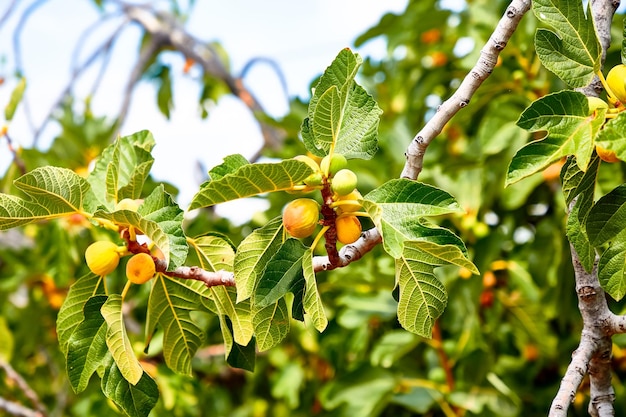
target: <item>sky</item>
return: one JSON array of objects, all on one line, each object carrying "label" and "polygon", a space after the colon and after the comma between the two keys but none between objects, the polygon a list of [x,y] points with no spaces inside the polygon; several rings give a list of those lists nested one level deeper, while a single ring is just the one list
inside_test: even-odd
[{"label": "sky", "polygon": [[[355,38],[377,22],[387,12],[401,13],[409,0],[319,0],[313,1],[279,0],[258,1],[232,0],[227,1],[197,0],[186,28],[198,39],[220,42],[230,56],[233,73],[237,75],[249,60],[256,57],[270,58],[278,64],[286,80],[289,95],[308,99],[310,82],[323,71],[343,47],[352,47]],[[244,106],[235,98],[223,97],[211,111],[209,119],[204,121],[198,117],[199,84],[189,77],[176,77],[174,87],[174,109],[169,121],[159,113],[155,103],[156,91],[154,85],[144,81],[136,88],[127,120],[122,129],[123,136],[146,128],[152,132],[157,142],[153,154],[155,158],[153,173],[156,179],[171,182],[180,188],[179,204],[185,208],[197,189],[199,179],[196,161],[209,168],[220,163],[224,156],[237,152],[249,158],[256,152],[262,141],[258,126]],[[20,44],[24,69],[28,85],[26,93],[35,125],[40,124],[69,81],[74,50],[82,33],[100,19],[90,0],[48,0],[31,15],[23,31]],[[135,58],[140,32],[136,26],[125,31],[116,45],[101,88],[91,102],[95,115],[115,116],[120,106],[123,88]],[[245,78],[246,85],[272,116],[279,117],[287,112],[287,101],[275,72],[268,65],[257,65]],[[13,86],[10,76],[16,67],[11,37],[19,17],[31,1],[22,1],[10,19],[0,29],[0,73],[9,80],[0,87],[0,108],[5,106]],[[121,21],[113,19],[103,24],[84,41],[79,57],[83,61]],[[18,111],[9,131],[16,144],[27,147],[31,146],[33,137],[23,111]],[[74,91],[77,96],[85,97],[97,75],[94,69],[80,79]],[[381,40],[368,43],[355,51],[365,55],[382,57],[386,50]],[[177,54],[171,54],[165,59],[171,63],[175,74],[182,74],[183,58]],[[0,143],[0,172],[4,172],[10,159],[5,143]],[[50,124],[39,143],[45,147],[59,130]],[[9,1],[4,0],[0,4],[0,17]]]}]

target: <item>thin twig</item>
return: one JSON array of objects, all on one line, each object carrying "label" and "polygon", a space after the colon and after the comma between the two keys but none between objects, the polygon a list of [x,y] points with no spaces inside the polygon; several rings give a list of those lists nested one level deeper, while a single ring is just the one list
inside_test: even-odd
[{"label": "thin twig", "polygon": [[13,161],[22,175],[26,174],[27,170],[24,161],[20,158],[11,138],[4,128],[2,131],[3,135],[0,138],[3,136],[5,137],[7,142],[7,146],[13,157]]},{"label": "thin twig", "polygon": [[[20,406],[24,411],[26,410],[30,411],[32,416],[44,416],[48,413],[36,394],[20,374],[7,362],[0,360],[0,367],[5,371],[7,378],[14,382],[16,386],[20,389],[33,405],[36,410],[31,410],[22,406]],[[15,406],[15,403],[7,402]],[[14,415],[20,415],[19,413]]]},{"label": "thin twig", "polygon": [[5,10],[4,14],[0,18],[0,30],[6,21],[7,21],[14,9],[17,4],[17,0],[12,0],[11,2]]},{"label": "thin twig", "polygon": [[481,51],[480,56],[476,64],[466,76],[455,93],[438,108],[437,112],[416,135],[410,144],[406,152],[406,162],[401,177],[412,179],[417,179],[423,167],[423,160],[426,149],[434,138],[442,131],[444,127],[458,111],[468,105],[472,96],[493,71],[497,62],[497,58],[508,42],[524,14],[530,9],[531,0],[513,0],[508,7],[486,45]]}]

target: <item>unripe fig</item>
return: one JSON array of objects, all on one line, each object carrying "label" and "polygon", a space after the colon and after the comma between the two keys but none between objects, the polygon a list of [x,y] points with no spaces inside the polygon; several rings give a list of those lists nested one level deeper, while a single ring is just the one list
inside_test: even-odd
[{"label": "unripe fig", "polygon": [[115,243],[108,241],[96,241],[87,248],[85,252],[85,256],[86,262],[90,270],[95,274],[101,276],[109,274],[118,266],[120,258],[120,248]]},{"label": "unripe fig", "polygon": [[609,163],[616,163],[620,161],[620,160],[617,156],[615,151],[606,149],[600,146],[596,145],[596,151],[601,160],[602,160]]},{"label": "unripe fig", "polygon": [[146,253],[139,253],[132,256],[128,261],[126,265],[126,275],[128,280],[135,284],[142,284],[150,280],[155,274],[156,270],[154,261],[150,255]]},{"label": "unripe fig", "polygon": [[626,103],[626,65],[620,64],[615,66],[611,69],[607,75],[606,80],[609,87],[613,95],[617,99],[622,103]]},{"label": "unripe fig", "polygon": [[283,211],[283,224],[288,233],[295,238],[304,238],[310,236],[313,232],[318,224],[319,218],[319,205],[315,200],[306,198],[302,198],[291,201],[287,204]]},{"label": "unripe fig", "polygon": [[357,201],[362,198],[361,193],[355,189],[350,193],[342,196],[338,196],[336,200],[337,203],[336,207],[338,213],[346,213],[355,212],[361,210],[362,206]]},{"label": "unripe fig", "polygon": [[124,198],[117,203],[115,209],[118,210],[127,210],[136,212],[139,207],[140,203],[136,200],[128,198]]},{"label": "unripe fig", "polygon": [[323,182],[323,178],[321,172],[318,171],[310,175],[306,178],[305,178],[303,182],[307,185],[312,187],[321,186]]},{"label": "unripe fig", "polygon": [[589,115],[593,114],[597,109],[608,109],[608,103],[607,103],[603,100],[597,97],[587,96],[589,111]]},{"label": "unripe fig", "polygon": [[360,222],[356,216],[349,215],[344,217],[337,217],[335,225],[336,226],[337,238],[341,243],[345,244],[349,244],[353,243],[358,240],[361,234],[362,228]]},{"label": "unripe fig", "polygon": [[349,194],[354,191],[357,185],[357,178],[356,174],[352,171],[348,169],[342,169],[334,175],[331,184],[331,190],[341,196]]},{"label": "unripe fig", "polygon": [[333,176],[339,171],[347,167],[347,159],[342,154],[334,153],[331,158],[327,155],[323,158],[320,164],[321,171],[328,176]]}]

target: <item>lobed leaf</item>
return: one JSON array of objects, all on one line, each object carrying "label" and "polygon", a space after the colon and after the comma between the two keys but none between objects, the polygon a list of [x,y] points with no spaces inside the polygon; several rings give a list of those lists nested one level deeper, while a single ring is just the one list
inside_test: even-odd
[{"label": "lobed leaf", "polygon": [[290,159],[275,163],[244,164],[234,171],[214,180],[204,183],[199,191],[192,200],[189,210],[195,209],[233,200],[269,192],[288,190],[299,184],[314,171],[304,162]]},{"label": "lobed leaf", "polygon": [[25,194],[26,198],[5,194],[0,194],[0,230],[3,230],[42,220],[47,220],[77,212],[82,212],[86,201],[89,197],[90,187],[86,180],[70,169],[47,166],[37,168],[15,180],[14,185]]},{"label": "lobed leaf", "polygon": [[71,336],[80,323],[84,320],[84,307],[88,300],[93,297],[99,295],[105,295],[104,284],[104,278],[91,273],[89,273],[76,281],[70,288],[57,316],[57,336],[61,350],[67,357],[68,351],[68,346]]},{"label": "lobed leaf", "polygon": [[283,232],[282,217],[277,217],[265,225],[249,234],[240,244],[234,260],[234,268],[235,278],[237,285],[237,303],[238,303],[251,297],[266,265],[274,254],[282,244],[283,238]]},{"label": "lobed leaf", "polygon": [[601,67],[601,47],[596,34],[592,16],[590,3],[588,3],[587,18],[581,1],[559,0],[537,0],[532,3],[533,10],[538,19],[554,28],[557,33],[544,29],[538,29],[535,38],[536,51],[543,65],[572,87],[583,87],[589,84]]},{"label": "lobed leaf", "polygon": [[199,310],[202,304],[198,293],[188,286],[187,280],[174,279],[161,274],[157,274],[151,290],[148,307],[148,316],[146,328],[147,334],[152,334],[157,323],[162,327],[164,332],[163,345],[163,351],[166,363],[171,370],[187,375],[191,375],[191,360],[202,342],[204,336],[202,330],[191,320],[190,311]]},{"label": "lobed leaf", "polygon": [[131,344],[128,338],[123,318],[122,305],[122,299],[120,295],[116,294],[111,294],[101,308],[101,313],[107,325],[106,338],[106,343],[118,368],[124,379],[125,379],[133,385],[136,385],[142,377],[144,372],[134,352]]},{"label": "lobed leaf", "polygon": [[588,213],[586,224],[586,228],[591,245],[598,247],[613,239],[626,228],[626,184],[622,184],[598,200]]},{"label": "lobed leaf", "polygon": [[302,266],[305,282],[305,290],[303,302],[303,307],[306,313],[310,316],[314,326],[319,332],[324,331],[328,324],[328,320],[324,311],[324,307],[318,291],[315,274],[312,261],[313,256],[312,249],[309,248],[304,255],[302,259]]},{"label": "lobed leaf", "polygon": [[577,165],[581,171],[586,171],[594,149],[594,139],[601,128],[604,121],[604,111],[596,112],[595,116],[588,116],[588,100],[583,94],[572,91],[562,91],[541,98],[532,103],[522,114],[516,124],[521,127],[531,132],[547,131],[547,137],[531,142],[519,150],[513,158],[510,164],[505,185],[509,185],[544,169],[549,165],[564,157],[571,155],[575,156]]},{"label": "lobed leaf", "polygon": [[604,251],[600,257],[598,265],[598,278],[603,289],[618,302],[626,295],[626,234],[622,231],[614,242]]},{"label": "lobed leaf", "polygon": [[108,297],[103,295],[98,295],[88,299],[83,308],[84,319],[75,329],[68,342],[67,361],[67,371],[70,383],[75,393],[81,392],[86,388],[89,381],[94,372],[103,364],[109,352],[106,342],[107,325],[100,311]]},{"label": "lobed leaf", "polygon": [[124,376],[115,362],[111,360],[109,366],[107,366],[102,377],[101,388],[106,397],[110,399],[130,417],[147,417],[155,406],[159,397],[159,391],[156,382],[144,371],[136,384],[129,383]]}]

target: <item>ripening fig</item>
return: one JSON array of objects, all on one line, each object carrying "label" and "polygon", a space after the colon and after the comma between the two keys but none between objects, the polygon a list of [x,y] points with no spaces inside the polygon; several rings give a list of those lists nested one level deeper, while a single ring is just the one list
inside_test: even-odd
[{"label": "ripening fig", "polygon": [[138,200],[136,200],[128,198],[125,198],[121,200],[116,204],[115,210],[127,210],[135,212],[138,210],[140,204]]},{"label": "ripening fig", "polygon": [[362,228],[360,222],[356,216],[348,215],[350,216],[337,217],[335,225],[336,226],[337,238],[341,243],[345,244],[349,244],[353,243],[358,240],[361,234]]},{"label": "ripening fig", "polygon": [[298,155],[292,159],[297,160],[303,162],[304,162],[308,165],[315,171],[319,171],[320,167],[317,162],[308,156],[304,155]]},{"label": "ripening fig", "polygon": [[607,84],[610,89],[613,96],[622,103],[626,103],[626,65],[620,64],[615,66],[611,69],[607,75],[606,80]]},{"label": "ripening fig", "polygon": [[282,218],[284,227],[291,236],[297,238],[304,238],[310,236],[314,231],[318,223],[320,210],[319,205],[315,200],[306,198],[301,198],[292,201],[287,204],[284,209]]},{"label": "ripening fig", "polygon": [[86,262],[90,270],[95,274],[101,276],[109,274],[118,266],[121,252],[125,251],[125,247],[118,247],[115,243],[108,241],[96,241],[87,248],[85,252],[85,256]]},{"label": "ripening fig", "polygon": [[320,167],[322,172],[326,175],[331,177],[335,175],[339,171],[347,167],[347,159],[342,154],[334,153],[332,156],[332,158],[328,155],[325,156],[320,163]]},{"label": "ripening fig", "polygon": [[358,211],[362,209],[362,206],[358,202],[359,199],[362,199],[362,195],[359,191],[355,189],[350,193],[336,198],[336,209],[339,214],[344,213],[349,213]]},{"label": "ripening fig", "polygon": [[340,169],[334,176],[331,183],[331,190],[340,196],[343,196],[349,194],[354,191],[357,185],[357,178],[356,174],[352,171],[348,169]]},{"label": "ripening fig", "polygon": [[132,256],[128,261],[126,265],[126,275],[128,280],[135,284],[142,284],[150,280],[155,274],[156,270],[154,261],[150,255],[146,253],[139,253]]},{"label": "ripening fig", "polygon": [[607,149],[604,148],[598,145],[596,145],[596,151],[601,160],[602,160],[609,163],[615,163],[620,162],[620,160],[617,156],[615,151]]},{"label": "ripening fig", "polygon": [[608,109],[608,103],[607,103],[603,100],[597,97],[589,96],[587,96],[589,112],[588,114],[590,115],[594,113],[597,109]]}]

